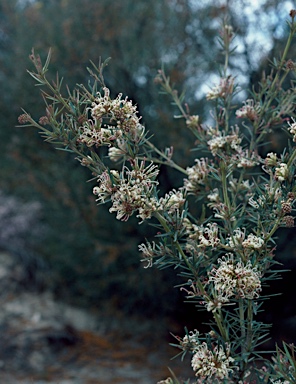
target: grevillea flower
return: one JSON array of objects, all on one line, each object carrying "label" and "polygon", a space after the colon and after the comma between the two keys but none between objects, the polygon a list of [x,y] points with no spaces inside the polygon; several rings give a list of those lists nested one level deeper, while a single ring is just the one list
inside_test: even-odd
[{"label": "grevillea flower", "polygon": [[[114,99],[111,98],[109,89],[105,87],[103,90],[105,95],[98,93],[90,108],[92,118],[84,123],[79,129],[79,134],[77,142],[86,144],[88,147],[105,145],[117,147],[122,150],[122,145],[117,140],[122,139],[123,136],[128,137],[128,139],[136,142],[141,138],[144,128],[140,123],[140,116],[139,118],[137,108],[128,98],[122,99],[122,94],[120,94]],[[112,152],[111,156],[115,154]]]},{"label": "grevillea flower", "polygon": [[240,108],[240,109],[236,111],[236,116],[239,118],[247,118],[252,121],[256,120],[258,117],[261,110],[261,108],[259,103],[255,103],[253,99],[249,99],[244,102],[244,106]]},{"label": "grevillea flower", "polygon": [[197,193],[200,189],[200,186],[205,184],[206,179],[210,171],[209,162],[208,158],[200,158],[202,159],[197,159],[195,160],[196,164],[192,167],[187,167],[188,179],[184,179],[184,186],[186,190],[189,194],[193,194]]},{"label": "grevillea flower", "polygon": [[237,296],[241,298],[253,299],[259,297],[259,293],[261,290],[261,279],[260,281],[261,274],[255,266],[254,268],[249,260],[245,265],[242,261],[235,261],[232,253],[230,253],[225,255],[222,259],[218,259],[219,267],[212,270],[209,274],[209,282],[213,282],[215,289],[222,301],[226,299],[227,300],[233,296]]},{"label": "grevillea flower", "polygon": [[99,185],[93,189],[93,193],[98,196],[97,201],[100,203],[104,203],[109,198],[113,204],[109,210],[111,212],[116,212],[116,218],[119,220],[126,221],[134,212],[138,211],[138,216],[143,220],[150,218],[153,212],[154,212],[160,207],[156,199],[153,195],[154,187],[159,183],[155,180],[159,172],[158,167],[152,163],[145,167],[145,162],[141,162],[140,164],[136,164],[134,168],[130,169],[125,166],[120,174],[116,171],[105,171],[98,179]]},{"label": "grevillea flower", "polygon": [[259,249],[263,247],[264,243],[264,240],[260,237],[256,236],[253,234],[249,234],[247,238],[242,242],[242,246],[245,248]]},{"label": "grevillea flower", "polygon": [[215,85],[207,94],[206,96],[207,100],[213,100],[219,98],[224,98],[233,93],[234,85],[234,79],[231,75],[226,78],[221,78],[219,84],[220,85]]},{"label": "grevillea flower", "polygon": [[275,169],[275,179],[281,182],[282,182],[287,179],[289,175],[289,171],[288,167],[286,163],[281,163],[278,165],[280,166]]},{"label": "grevillea flower", "polygon": [[231,135],[227,135],[224,131],[221,131],[211,128],[208,131],[208,133],[211,138],[211,139],[207,141],[207,143],[211,152],[213,156],[216,156],[219,150],[225,150],[226,148],[227,147],[235,151],[240,153],[242,150],[242,146],[241,148],[240,144],[242,140],[240,136],[239,135],[239,130],[237,126],[236,125],[236,129],[232,128],[232,133]]},{"label": "grevillea flower", "polygon": [[200,226],[199,229],[200,234],[199,237],[199,247],[210,247],[214,248],[218,246],[220,242],[217,223],[209,223],[205,226],[207,227]]},{"label": "grevillea flower", "polygon": [[233,368],[231,368],[231,364],[235,360],[229,356],[229,351],[224,349],[221,345],[210,349],[205,341],[195,348],[195,352],[191,360],[191,364],[196,376],[209,382],[209,379],[227,379],[232,371],[233,373]]},{"label": "grevillea flower", "polygon": [[288,130],[293,136],[293,141],[296,142],[296,122],[294,118],[292,118],[293,123],[292,124],[288,122],[289,127]]},{"label": "grevillea flower", "polygon": [[182,190],[177,191],[173,190],[166,194],[165,197],[159,199],[159,209],[162,210],[169,212],[167,213],[172,213],[181,208],[184,204],[186,200],[185,196]]}]

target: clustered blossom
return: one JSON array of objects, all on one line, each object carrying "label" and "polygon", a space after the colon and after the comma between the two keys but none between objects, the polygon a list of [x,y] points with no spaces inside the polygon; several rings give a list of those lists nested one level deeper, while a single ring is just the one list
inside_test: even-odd
[{"label": "clustered blossom", "polygon": [[112,129],[107,128],[97,127],[95,125],[92,121],[88,121],[86,124],[79,129],[79,136],[77,140],[78,143],[82,143],[90,147],[95,146],[97,147],[105,145],[109,146],[113,144],[118,139],[122,137],[122,132],[119,130]]},{"label": "clustered blossom", "polygon": [[219,192],[218,188],[216,188],[210,192],[207,196],[207,199],[212,202],[219,202]]},{"label": "clustered blossom", "polygon": [[272,152],[271,152],[267,154],[265,159],[264,161],[265,165],[270,167],[275,166],[279,163],[278,162],[277,154],[276,154]]},{"label": "clustered blossom", "polygon": [[98,92],[98,96],[92,104],[91,114],[95,121],[101,124],[103,119],[107,117],[109,118],[111,123],[116,123],[119,129],[126,132],[134,131],[137,127],[139,123],[140,119],[137,115],[137,108],[128,98],[122,99],[122,95],[121,93],[114,99],[110,99],[110,90],[105,87],[103,96]]},{"label": "clustered blossom", "polygon": [[145,168],[144,161],[139,165],[131,170],[124,166],[121,176],[117,171],[106,171],[98,177],[99,186],[94,188],[93,193],[98,196],[97,200],[100,203],[104,203],[106,199],[110,199],[112,203],[112,207],[108,210],[111,212],[116,212],[116,218],[125,222],[136,211],[138,211],[138,216],[143,220],[151,217],[152,213],[158,209],[158,204],[156,198],[152,196],[154,188],[158,183],[155,179],[159,172],[157,166],[151,163]]},{"label": "clustered blossom", "polygon": [[200,190],[200,186],[205,184],[205,182],[210,171],[208,158],[200,158],[202,159],[197,159],[195,160],[196,164],[192,167],[187,167],[186,171],[187,171],[188,177],[189,178],[184,180],[184,186],[187,192],[190,193],[194,194],[198,192]]},{"label": "clustered blossom", "polygon": [[194,350],[199,344],[198,335],[199,337],[199,331],[198,330],[190,331],[190,332],[184,336],[180,343],[182,347],[183,348],[189,350]]},{"label": "clustered blossom", "polygon": [[186,199],[182,190],[177,191],[173,190],[166,194],[165,197],[159,199],[159,204],[160,208],[158,209],[166,211],[169,213],[173,213],[181,208],[184,204],[186,200]]},{"label": "clustered blossom", "polygon": [[208,223],[205,227],[203,226],[199,226],[195,224],[187,223],[184,220],[184,224],[186,227],[186,231],[190,240],[192,240],[197,241],[196,246],[198,248],[202,248],[209,247],[213,248],[217,247],[220,243],[218,227],[217,223]]},{"label": "clustered blossom", "polygon": [[93,194],[97,196],[98,196],[97,200],[100,204],[104,203],[108,200],[109,200],[112,195],[117,189],[117,184],[118,184],[120,180],[120,176],[118,172],[119,171],[112,170],[110,171],[105,171],[98,177],[97,181],[100,185],[93,188]]},{"label": "clustered blossom", "polygon": [[199,247],[210,247],[214,248],[218,246],[220,242],[217,223],[208,223],[206,227],[200,226],[198,229],[200,233],[199,238]]},{"label": "clustered blossom", "polygon": [[253,235],[255,234],[249,234],[246,239],[246,229],[244,228],[242,229],[238,228],[236,229],[235,229],[232,236],[231,236],[226,239],[227,241],[226,245],[227,245],[232,248],[242,247],[246,249],[250,249],[254,250],[257,249],[261,249],[264,245],[264,240],[260,237]]},{"label": "clustered blossom", "polygon": [[230,76],[226,77],[228,78],[221,78],[220,81],[219,85],[214,86],[207,94],[206,96],[207,100],[213,100],[219,98],[224,98],[228,95],[233,93],[234,85],[234,78]]},{"label": "clustered blossom", "polygon": [[246,231],[246,229],[244,228],[242,229],[238,228],[233,231],[233,235],[227,238],[227,245],[232,248],[235,248],[241,245],[245,239]]},{"label": "clustered blossom", "polygon": [[291,200],[288,199],[287,201],[282,201],[281,204],[281,208],[283,212],[283,213],[288,214],[292,212],[292,209]]},{"label": "clustered blossom", "polygon": [[218,310],[222,308],[222,306],[227,300],[223,298],[219,297],[212,300],[210,300],[207,302],[205,302],[207,311],[210,312],[214,313]]},{"label": "clustered blossom", "polygon": [[108,155],[110,159],[111,160],[115,162],[116,162],[122,159],[128,152],[127,144],[125,140],[121,139],[117,139],[116,141],[117,147],[109,147],[108,151]]},{"label": "clustered blossom", "polygon": [[104,145],[117,147],[122,150],[122,144],[121,140],[123,136],[127,136],[134,141],[138,141],[144,130],[143,126],[140,123],[140,117],[137,116],[137,108],[128,98],[122,99],[122,94],[119,94],[115,99],[111,99],[109,89],[105,87],[104,89],[104,95],[98,94],[95,100],[92,102],[90,110],[92,119],[85,122],[79,129],[78,143],[83,143],[90,147],[93,146],[100,146]]},{"label": "clustered blossom", "polygon": [[243,150],[239,151],[235,156],[234,154],[233,158],[232,158],[238,168],[251,168],[259,164],[260,162],[260,158],[258,155],[255,151],[251,152],[249,152],[249,150],[245,149],[247,150]]},{"label": "clustered blossom", "polygon": [[287,164],[285,163],[281,163],[278,165],[280,166],[275,169],[275,179],[281,182],[282,182],[288,179],[289,174],[289,170]]},{"label": "clustered blossom", "polygon": [[221,202],[222,203],[213,203],[211,206],[215,212],[214,217],[219,219],[226,220],[234,221],[235,219],[235,217],[232,211],[228,207],[227,205]]},{"label": "clustered blossom", "polygon": [[153,263],[153,258],[155,255],[155,250],[156,246],[155,242],[150,243],[148,242],[145,244],[143,243],[138,246],[139,251],[142,252],[143,257],[144,258],[140,260],[147,263],[147,265],[143,268],[147,268],[152,267]]},{"label": "clustered blossom", "polygon": [[244,106],[240,108],[240,109],[236,111],[236,116],[239,118],[247,118],[252,121],[254,121],[258,119],[261,108],[259,103],[255,103],[253,99],[249,99],[244,102]]},{"label": "clustered blossom", "polygon": [[262,248],[264,244],[264,240],[260,237],[256,236],[253,234],[249,234],[247,238],[242,242],[242,246],[245,248],[257,249],[261,249]]},{"label": "clustered blossom", "polygon": [[209,273],[209,282],[213,282],[215,288],[221,301],[228,301],[233,296],[237,296],[241,298],[253,299],[259,297],[259,293],[261,290],[261,282],[260,280],[261,274],[255,266],[254,268],[249,260],[245,266],[241,261],[238,262],[234,261],[233,254],[230,253],[218,260],[219,266]]},{"label": "clustered blossom", "polygon": [[264,206],[266,199],[264,196],[260,196],[256,201],[254,198],[254,196],[251,196],[248,201],[248,204],[252,206],[254,208],[259,209],[259,208]]},{"label": "clustered blossom", "polygon": [[200,120],[198,115],[191,115],[193,116],[189,116],[186,121],[186,124],[188,128],[196,128],[199,124],[199,122]]},{"label": "clustered blossom", "polygon": [[296,142],[296,122],[294,118],[292,118],[293,123],[292,124],[288,122],[289,126],[288,130],[293,136],[293,141]]},{"label": "clustered blossom", "polygon": [[167,379],[159,381],[159,382],[156,383],[158,384],[174,384],[174,382],[169,376]]},{"label": "clustered blossom", "polygon": [[191,364],[196,376],[206,380],[215,379],[224,379],[228,378],[230,373],[233,372],[231,365],[235,360],[229,355],[229,351],[224,349],[221,345],[210,349],[207,343],[203,342],[195,348],[195,352],[191,360]]},{"label": "clustered blossom", "polygon": [[240,144],[242,140],[238,133],[239,131],[237,126],[235,132],[233,128],[233,131],[231,135],[226,135],[225,131],[221,131],[211,128],[208,131],[208,135],[213,138],[207,141],[207,143],[211,152],[213,156],[217,155],[218,151],[222,149],[225,150],[226,146],[228,146],[233,150],[237,152],[241,152],[242,150]]}]

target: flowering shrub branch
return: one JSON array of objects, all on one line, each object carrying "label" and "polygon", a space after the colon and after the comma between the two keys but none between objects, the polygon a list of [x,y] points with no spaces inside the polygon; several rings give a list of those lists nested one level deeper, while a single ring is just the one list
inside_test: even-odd
[{"label": "flowering shrub branch", "polygon": [[[189,332],[183,337],[176,336],[181,354],[192,353],[191,363],[196,383],[246,383],[255,378],[258,383],[283,383],[296,378],[294,348],[284,345],[284,351],[277,349],[276,365],[265,360],[263,369],[258,369],[257,361],[264,361],[260,347],[268,338],[269,326],[256,320],[256,316],[263,303],[265,282],[277,277],[274,258],[275,242],[274,235],[279,227],[293,227],[296,196],[295,167],[296,150],[295,91],[293,84],[290,89],[284,89],[283,84],[288,74],[295,70],[295,64],[287,57],[296,28],[295,20],[296,10],[291,10],[290,32],[284,52],[279,61],[273,61],[271,74],[265,75],[239,109],[235,104],[238,87],[236,80],[229,72],[228,65],[234,34],[231,25],[224,25],[219,40],[225,56],[220,82],[207,93],[207,100],[213,104],[212,124],[203,124],[198,115],[191,115],[188,105],[184,104],[184,95],[179,95],[162,69],[155,80],[171,97],[186,125],[196,139],[196,147],[201,155],[185,169],[172,160],[173,152],[171,147],[161,150],[152,143],[134,104],[120,94],[113,98],[104,82],[103,73],[106,62],[88,69],[93,81],[87,86],[79,85],[65,97],[61,95],[61,80],[49,81],[47,75],[50,53],[44,65],[34,51],[30,56],[36,70],[30,74],[41,87],[47,113],[37,121],[26,112],[19,117],[20,123],[39,129],[46,141],[75,154],[81,165],[89,168],[98,182],[93,191],[99,204],[110,203],[109,211],[116,214],[118,220],[126,221],[135,214],[141,223],[147,221],[158,229],[156,241],[143,243],[139,247],[146,268],[154,265],[160,268],[173,266],[184,279],[182,290],[187,298],[202,310],[208,311],[212,318],[209,333],[202,335],[197,331]],[[162,165],[173,167],[184,175],[184,185],[160,197],[158,189],[158,175]],[[289,144],[284,152],[263,154],[262,147],[270,131],[280,127],[288,134]],[[198,203],[202,208],[200,218],[191,213]],[[180,383],[172,373],[172,377],[159,383]]]}]

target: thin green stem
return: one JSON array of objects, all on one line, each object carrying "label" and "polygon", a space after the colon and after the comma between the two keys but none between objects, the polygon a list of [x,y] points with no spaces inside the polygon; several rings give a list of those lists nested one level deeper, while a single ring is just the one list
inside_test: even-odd
[{"label": "thin green stem", "polygon": [[225,342],[229,342],[229,336],[227,330],[227,329],[224,324],[225,324],[225,322],[223,318],[223,315],[221,309],[217,310],[219,311],[213,313],[214,318],[219,330],[222,337]]},{"label": "thin green stem", "polygon": [[241,339],[241,369],[243,369],[243,362],[245,361],[246,345],[245,346],[246,338],[246,331],[244,313],[244,306],[243,299],[239,299],[239,315],[240,321]]},{"label": "thin green stem", "polygon": [[227,178],[225,166],[224,162],[221,161],[220,165],[221,175],[221,179],[223,196],[224,202],[228,209],[229,211],[230,209],[230,203],[228,195],[227,186]]},{"label": "thin green stem", "polygon": [[187,176],[188,176],[188,174],[186,170],[177,164],[167,156],[161,151],[153,144],[149,141],[147,139],[146,143],[151,149],[167,161],[163,162],[161,160],[155,159],[154,158],[154,162],[156,162],[167,165],[179,171]]},{"label": "thin green stem", "polygon": [[253,304],[252,300],[248,300],[248,304],[247,319],[247,351],[249,352],[252,348],[253,329]]}]

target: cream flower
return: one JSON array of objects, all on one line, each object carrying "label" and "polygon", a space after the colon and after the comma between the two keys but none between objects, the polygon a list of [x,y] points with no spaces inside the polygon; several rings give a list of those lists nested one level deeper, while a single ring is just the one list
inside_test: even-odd
[{"label": "cream flower", "polygon": [[239,118],[247,118],[253,121],[257,119],[259,114],[261,110],[260,104],[259,103],[255,103],[253,99],[249,99],[244,102],[244,106],[240,108],[240,109],[236,111],[236,116]]},{"label": "cream flower", "polygon": [[212,349],[209,348],[206,342],[204,342],[197,346],[194,354],[191,361],[191,364],[196,376],[205,379],[217,378],[218,379],[226,379],[233,370],[230,366],[234,359],[229,356],[229,352],[224,350],[222,346],[216,346]]},{"label": "cream flower", "polygon": [[293,141],[296,142],[296,122],[294,118],[292,118],[293,123],[292,124],[288,122],[289,128],[288,127],[289,132],[293,135]]},{"label": "cream flower", "polygon": [[197,159],[195,160],[196,164],[192,167],[187,167],[188,179],[184,179],[184,186],[187,192],[190,193],[197,193],[197,191],[199,191],[200,186],[205,184],[205,181],[210,171],[209,168],[209,163],[208,158],[200,158],[202,159]]},{"label": "cream flower", "polygon": [[209,274],[209,282],[213,282],[215,288],[221,301],[225,300],[228,301],[231,297],[236,296],[242,298],[253,299],[259,297],[259,293],[261,290],[261,283],[260,279],[261,275],[257,268],[252,266],[251,262],[249,260],[245,265],[240,261],[238,262],[234,261],[233,254],[230,253],[218,260],[219,266],[218,268],[212,270]]},{"label": "cream flower", "polygon": [[288,178],[289,174],[289,172],[288,167],[286,163],[280,163],[279,167],[275,169],[275,179],[281,182],[282,182]]},{"label": "cream flower", "polygon": [[260,237],[256,236],[253,234],[249,234],[247,238],[247,239],[242,242],[242,246],[245,248],[259,249],[263,247],[264,243],[264,240]]}]

